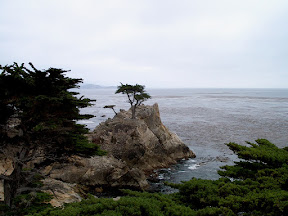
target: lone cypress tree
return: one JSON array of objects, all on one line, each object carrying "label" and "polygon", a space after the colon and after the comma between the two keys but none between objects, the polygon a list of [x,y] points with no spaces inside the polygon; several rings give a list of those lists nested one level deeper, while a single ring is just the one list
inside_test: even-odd
[{"label": "lone cypress tree", "polygon": [[[4,174],[0,175],[0,179],[4,179],[4,188],[5,204],[13,208],[13,199],[20,194],[35,190],[35,188],[31,188],[31,180],[37,171],[36,168],[24,172],[23,169],[28,162],[35,161],[38,156],[42,158],[41,163],[36,166],[47,165],[52,162],[59,160],[64,160],[72,154],[88,155],[95,154],[101,154],[99,147],[88,141],[84,135],[89,130],[84,126],[76,123],[77,120],[84,119],[89,119],[93,115],[81,115],[79,109],[92,105],[93,100],[81,97],[75,97],[78,93],[70,90],[79,87],[77,84],[82,82],[82,79],[77,79],[69,78],[64,75],[67,71],[61,69],[51,68],[41,71],[37,69],[30,63],[31,69],[15,63],[12,65],[0,67],[0,153],[1,153],[13,159],[13,172],[9,175]],[[9,150],[12,148],[18,150],[15,152]]]},{"label": "lone cypress tree", "polygon": [[132,119],[135,119],[136,117],[135,115],[137,106],[142,105],[140,104],[152,97],[145,91],[145,86],[143,85],[138,85],[140,84],[133,85],[125,84],[125,85],[121,83],[121,85],[117,87],[117,91],[114,93],[117,94],[119,93],[126,94],[128,98],[128,102],[130,103],[131,107],[132,115]]}]

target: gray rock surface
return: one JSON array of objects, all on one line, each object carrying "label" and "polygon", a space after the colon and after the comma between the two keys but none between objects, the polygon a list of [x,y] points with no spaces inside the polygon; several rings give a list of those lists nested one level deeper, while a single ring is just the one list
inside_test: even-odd
[{"label": "gray rock surface", "polygon": [[144,189],[148,187],[148,183],[143,172],[137,168],[130,169],[123,161],[107,156],[96,156],[89,158],[85,158],[77,156],[72,156],[67,163],[55,163],[50,166],[46,167],[43,173],[51,178],[59,180],[70,183],[76,183],[87,186],[100,187],[104,186],[107,187],[114,187],[121,188],[126,187],[133,188]]},{"label": "gray rock surface", "polygon": [[77,186],[76,184],[72,184],[66,183],[62,181],[53,179],[54,178],[47,178],[43,180],[44,188],[46,188],[42,191],[48,193],[53,196],[52,200],[49,202],[52,206],[57,207],[61,206],[66,203],[78,202],[82,200],[81,196],[77,193]]},{"label": "gray rock surface", "polygon": [[[81,200],[79,188],[86,188],[101,192],[102,188],[122,188],[147,189],[149,185],[146,178],[154,169],[168,167],[181,159],[188,159],[196,155],[181,141],[177,135],[169,131],[161,122],[158,104],[152,106],[140,106],[136,112],[136,119],[131,119],[131,112],[122,110],[112,119],[109,119],[97,126],[93,132],[87,135],[90,140],[99,145],[102,149],[107,151],[107,156],[96,156],[88,158],[73,156],[67,161],[63,163],[56,162],[47,166],[42,168],[41,173],[47,177],[43,180],[44,186],[43,190],[54,195],[54,199],[50,202],[54,206],[60,206],[66,203],[73,202]],[[12,160],[4,157],[0,161],[0,172],[1,174],[13,171]],[[3,200],[3,182],[0,182],[0,200]],[[33,168],[33,163],[27,165]]]},{"label": "gray rock surface", "polygon": [[184,158],[185,159],[195,157],[195,154],[181,141],[177,135],[171,132],[162,124],[159,111],[158,104],[154,104],[153,106],[140,106],[137,110],[136,115],[137,119],[131,119],[131,112],[121,110],[113,119],[109,119],[98,126],[95,129],[88,137],[95,143],[101,146],[102,149],[107,151],[109,156],[111,156],[117,159],[125,161],[129,167],[138,168],[144,172],[148,172],[158,168],[163,168],[175,163],[179,160]]}]

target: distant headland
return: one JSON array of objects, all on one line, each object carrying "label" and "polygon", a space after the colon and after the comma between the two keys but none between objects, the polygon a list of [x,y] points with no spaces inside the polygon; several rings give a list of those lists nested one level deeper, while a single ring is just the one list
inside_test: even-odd
[{"label": "distant headland", "polygon": [[83,89],[100,89],[104,88],[107,89],[107,88],[111,89],[115,88],[116,90],[116,86],[105,86],[93,84],[83,83],[84,84],[80,84],[80,88]]}]

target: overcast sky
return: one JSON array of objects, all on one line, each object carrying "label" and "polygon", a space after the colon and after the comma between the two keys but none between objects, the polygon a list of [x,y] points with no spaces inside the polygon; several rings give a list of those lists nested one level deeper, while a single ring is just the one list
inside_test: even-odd
[{"label": "overcast sky", "polygon": [[84,82],[102,85],[117,85],[121,82],[132,84],[139,83],[150,87],[186,87],[195,88],[200,87],[233,88],[288,88],[288,0],[282,0],[107,0],[0,0],[0,65],[32,62],[38,70],[53,67],[72,70],[67,75],[71,77],[83,78]]}]

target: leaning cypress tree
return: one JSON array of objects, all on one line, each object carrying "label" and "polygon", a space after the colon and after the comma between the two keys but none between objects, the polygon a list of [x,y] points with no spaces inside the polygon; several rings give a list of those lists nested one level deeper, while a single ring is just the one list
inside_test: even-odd
[{"label": "leaning cypress tree", "polygon": [[119,93],[126,94],[128,98],[128,102],[130,103],[131,107],[132,115],[132,119],[135,119],[136,117],[136,108],[142,104],[142,103],[148,99],[152,98],[151,97],[145,90],[145,86],[143,85],[135,84],[137,85],[124,84],[120,83],[122,84],[119,86],[117,86],[117,91],[114,93],[117,94]]},{"label": "leaning cypress tree", "polygon": [[[83,79],[75,79],[64,76],[67,71],[61,69],[51,68],[42,71],[37,69],[30,63],[30,68],[15,63],[11,65],[0,67],[0,152],[13,160],[13,172],[9,175],[5,173],[0,175],[0,179],[4,180],[4,188],[5,204],[13,208],[13,199],[20,194],[25,194],[38,189],[31,183],[38,170],[35,169],[52,162],[66,159],[72,154],[89,155],[102,153],[96,145],[88,141],[84,135],[89,130],[84,126],[76,123],[77,120],[91,118],[93,115],[84,115],[80,114],[79,109],[92,105],[93,100],[81,97],[75,97],[78,93],[73,91]],[[36,165],[29,170],[23,171],[28,162],[34,161],[38,158],[42,158],[41,163]]]}]

